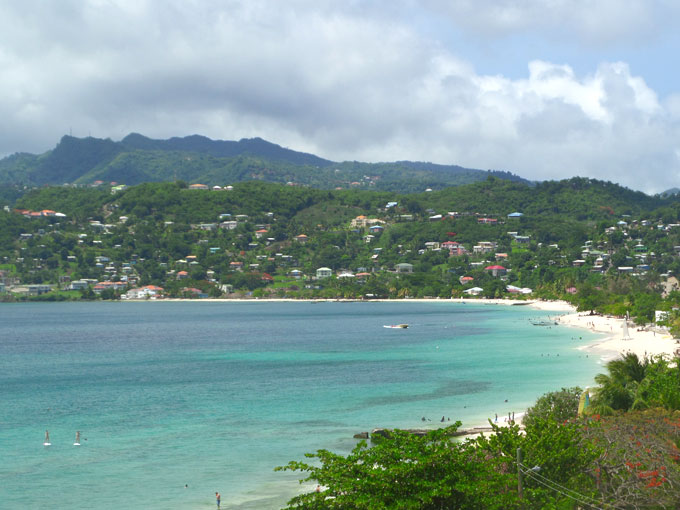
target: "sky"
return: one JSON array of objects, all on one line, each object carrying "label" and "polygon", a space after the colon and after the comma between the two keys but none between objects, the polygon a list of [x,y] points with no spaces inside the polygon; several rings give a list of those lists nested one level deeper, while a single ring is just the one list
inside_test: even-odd
[{"label": "sky", "polygon": [[556,180],[579,176],[609,181],[652,194],[680,185],[680,10],[676,0],[85,0],[0,0],[0,157],[22,151],[39,154],[52,149],[65,134],[120,140],[132,131],[158,139],[196,134],[223,140],[260,137],[283,146],[336,161],[425,161],[483,169],[506,170],[531,180]]}]

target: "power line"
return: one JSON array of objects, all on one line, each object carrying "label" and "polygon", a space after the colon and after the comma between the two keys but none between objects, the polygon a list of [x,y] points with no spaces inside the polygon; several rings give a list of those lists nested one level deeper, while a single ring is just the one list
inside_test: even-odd
[{"label": "power line", "polygon": [[534,478],[532,473],[527,471],[526,474],[533,479],[533,480],[549,489],[561,494],[564,496],[569,498],[579,503],[594,509],[599,510],[604,510],[600,507],[596,506],[591,503],[572,496],[571,495],[553,487],[544,482],[537,478]]},{"label": "power line", "polygon": [[523,473],[530,475],[536,479],[536,477],[540,478],[546,482],[558,487],[564,491],[572,493],[577,495],[582,498],[597,502],[594,498],[587,496],[581,494],[574,490],[560,484],[559,483],[549,479],[538,472],[522,464],[521,467],[524,468]]},{"label": "power line", "polygon": [[[595,499],[589,496],[584,495],[574,490],[564,486],[544,476],[522,464],[520,464],[520,468],[523,468],[522,473],[529,476],[538,483],[544,486],[569,498],[596,509],[601,510],[600,503]],[[617,509],[620,508],[615,505],[604,503],[606,507]]]}]

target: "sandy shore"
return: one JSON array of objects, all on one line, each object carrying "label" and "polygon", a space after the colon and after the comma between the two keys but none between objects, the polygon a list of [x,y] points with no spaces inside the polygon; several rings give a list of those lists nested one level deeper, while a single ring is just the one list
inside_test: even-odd
[{"label": "sandy shore", "polygon": [[625,319],[608,316],[592,315],[585,313],[572,313],[558,316],[554,319],[562,325],[579,328],[606,335],[603,339],[581,348],[585,352],[596,354],[601,356],[604,361],[614,359],[627,352],[635,353],[639,357],[665,355],[671,356],[680,345],[667,331],[661,328],[652,327],[640,328],[631,321],[627,321],[627,335],[624,327],[626,323]]}]

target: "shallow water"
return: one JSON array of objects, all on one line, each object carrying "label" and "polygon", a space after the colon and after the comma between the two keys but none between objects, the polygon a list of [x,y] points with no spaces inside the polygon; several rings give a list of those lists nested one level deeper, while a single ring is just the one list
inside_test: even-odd
[{"label": "shallow water", "polygon": [[[54,508],[188,509],[214,507],[214,492],[221,491],[224,508],[278,509],[301,488],[294,473],[273,473],[273,468],[322,447],[344,453],[354,445],[353,434],[377,427],[438,427],[442,416],[474,427],[496,413],[521,412],[541,394],[565,386],[588,385],[601,368],[596,357],[588,358],[575,348],[595,338],[592,334],[559,327],[532,326],[530,319],[544,319],[551,314],[523,307],[462,304],[451,302],[323,303],[146,302],[142,303],[83,303],[7,304],[0,306],[0,496],[1,508],[23,508],[39,499]],[[383,328],[383,324],[409,323],[408,330]],[[45,429],[49,429],[52,447],[42,447]],[[76,429],[82,431],[81,447],[73,447]]]}]

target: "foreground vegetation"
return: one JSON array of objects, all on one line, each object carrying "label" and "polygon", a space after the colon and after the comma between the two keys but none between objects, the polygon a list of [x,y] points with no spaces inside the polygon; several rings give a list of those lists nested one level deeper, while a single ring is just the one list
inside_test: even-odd
[{"label": "foreground vegetation", "polygon": [[325,490],[300,495],[289,502],[287,509],[415,510],[468,509],[658,509],[677,508],[680,494],[680,372],[676,362],[669,363],[661,358],[640,360],[633,354],[608,363],[608,373],[597,377],[601,383],[585,416],[576,416],[581,388],[566,389],[543,396],[527,412],[522,431],[518,425],[499,427],[494,425],[492,434],[462,441],[453,438],[459,424],[432,431],[422,438],[405,431],[393,431],[389,438],[375,437],[371,447],[363,440],[347,457],[323,450],[306,456],[312,461],[295,461],[277,469],[306,472],[303,482],[319,483]]}]

